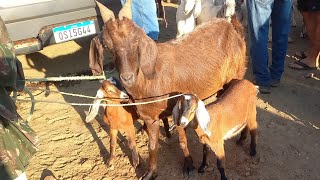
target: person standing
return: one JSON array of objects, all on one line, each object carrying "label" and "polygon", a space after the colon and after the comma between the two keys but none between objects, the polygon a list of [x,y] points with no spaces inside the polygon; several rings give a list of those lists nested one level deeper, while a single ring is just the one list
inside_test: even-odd
[{"label": "person standing", "polygon": [[12,44],[5,26],[0,16],[0,180],[9,180],[13,179],[26,180],[27,178],[25,171],[31,157],[37,151],[38,139],[35,133],[28,124],[27,121],[23,120],[17,112],[15,103],[10,96],[11,91],[22,91],[25,85],[23,72],[21,64],[15,55]]},{"label": "person standing", "polygon": [[[132,19],[134,23],[144,30],[147,35],[152,39],[156,41],[158,38],[160,30],[159,29],[159,25],[158,21],[157,12],[156,2],[153,0],[133,0],[132,3]],[[124,5],[126,1],[127,0],[121,0],[121,3]]]},{"label": "person standing", "polygon": [[293,63],[289,64],[289,67],[293,69],[300,70],[313,70],[318,68],[320,64],[320,9],[320,0],[298,0],[297,3],[297,7],[303,17],[304,22],[306,27],[309,40],[307,53],[303,52],[300,53],[300,58],[303,58],[302,59]]},{"label": "person standing", "polygon": [[[271,91],[270,87],[276,87],[279,85],[282,74],[284,71],[284,64],[288,43],[288,37],[290,26],[292,0],[247,0],[246,4],[247,6],[248,15],[249,45],[250,54],[252,61],[253,74],[255,83],[259,88],[259,92],[269,94]],[[268,35],[270,18],[272,21],[272,60],[269,66],[268,47]]]}]

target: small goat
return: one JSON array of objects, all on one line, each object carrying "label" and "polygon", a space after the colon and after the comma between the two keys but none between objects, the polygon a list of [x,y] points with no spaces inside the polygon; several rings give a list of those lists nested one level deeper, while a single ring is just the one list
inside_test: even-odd
[{"label": "small goat", "polygon": [[248,130],[251,135],[250,155],[253,156],[256,154],[256,132],[257,128],[256,115],[256,100],[257,90],[253,84],[246,80],[233,80],[227,89],[218,99],[218,100],[210,104],[205,107],[204,103],[194,95],[187,95],[181,96],[173,110],[173,116],[176,124],[184,128],[189,124],[194,128],[200,140],[204,144],[203,155],[203,161],[198,171],[202,174],[208,166],[207,158],[207,154],[210,148],[214,151],[217,157],[217,165],[222,179],[227,179],[224,168],[225,168],[225,162],[224,141],[233,137],[241,132],[240,138],[237,142],[237,144],[242,145],[247,136]]},{"label": "small goat", "polygon": [[[123,130],[127,134],[128,140],[128,145],[132,152],[132,163],[135,168],[139,163],[139,157],[138,153],[136,149],[136,142],[135,129],[133,123],[134,120],[139,119],[133,106],[119,107],[115,107],[111,106],[104,108],[104,115],[103,119],[110,127],[110,155],[107,166],[112,166],[115,158],[115,152],[117,140],[117,135],[119,130]],[[126,93],[124,93],[122,88],[115,87],[121,84],[114,78],[110,78],[112,79],[104,81],[102,85],[97,92],[96,96],[97,100],[94,100],[93,105],[87,117],[86,118],[86,122],[90,122],[93,118],[94,119],[98,112],[102,98],[108,98],[108,104],[120,105],[123,99],[128,97]]]}]

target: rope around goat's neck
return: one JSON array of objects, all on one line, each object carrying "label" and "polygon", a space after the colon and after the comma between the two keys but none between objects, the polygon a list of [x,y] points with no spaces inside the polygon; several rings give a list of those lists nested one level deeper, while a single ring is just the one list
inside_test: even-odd
[{"label": "rope around goat's neck", "polygon": [[[184,95],[185,94],[176,94],[178,95],[171,96],[169,97],[156,100],[143,102],[136,103],[120,104],[101,104],[98,106],[105,106],[116,107],[129,106],[142,105],[149,104],[171,99]],[[31,102],[35,102],[51,103],[60,104],[76,106],[90,106],[94,104],[88,103],[73,103],[59,102],[53,101],[37,100],[17,99],[19,98],[15,99],[18,101]]]}]

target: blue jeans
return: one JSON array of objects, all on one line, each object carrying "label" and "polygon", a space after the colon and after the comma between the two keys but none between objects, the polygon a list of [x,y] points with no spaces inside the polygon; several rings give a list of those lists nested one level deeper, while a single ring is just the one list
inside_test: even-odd
[{"label": "blue jeans", "polygon": [[[137,25],[144,30],[147,35],[154,40],[158,40],[159,32],[159,24],[158,24],[156,4],[154,0],[132,0],[132,19],[135,23]],[[124,4],[126,0],[121,0],[121,3]]]},{"label": "blue jeans", "polygon": [[[252,61],[254,79],[257,85],[264,86],[270,86],[270,81],[279,81],[284,70],[284,62],[285,60],[288,42],[288,36],[290,27],[290,23],[292,0],[247,0],[248,20],[248,24],[249,36],[250,40],[249,43],[250,53]],[[272,23],[272,61],[270,67],[268,60],[268,41],[269,23],[271,17]]]}]

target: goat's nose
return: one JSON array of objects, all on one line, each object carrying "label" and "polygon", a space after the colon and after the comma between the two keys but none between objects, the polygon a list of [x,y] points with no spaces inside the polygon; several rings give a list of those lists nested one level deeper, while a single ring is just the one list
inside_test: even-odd
[{"label": "goat's nose", "polygon": [[184,127],[186,124],[186,122],[180,122],[180,126]]},{"label": "goat's nose", "polygon": [[120,75],[120,77],[123,81],[130,82],[131,82],[131,81],[133,78],[133,73],[128,73],[130,74],[124,74]]}]

